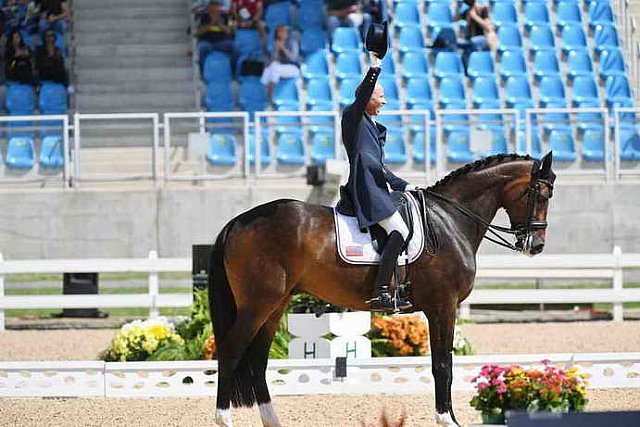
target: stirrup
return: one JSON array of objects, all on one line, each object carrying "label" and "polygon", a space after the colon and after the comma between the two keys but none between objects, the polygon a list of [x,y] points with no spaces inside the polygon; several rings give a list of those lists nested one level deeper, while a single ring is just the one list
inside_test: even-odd
[{"label": "stirrup", "polygon": [[370,305],[372,311],[380,311],[388,313],[395,313],[399,311],[396,302],[387,289],[386,291],[378,292],[376,296],[365,302]]}]

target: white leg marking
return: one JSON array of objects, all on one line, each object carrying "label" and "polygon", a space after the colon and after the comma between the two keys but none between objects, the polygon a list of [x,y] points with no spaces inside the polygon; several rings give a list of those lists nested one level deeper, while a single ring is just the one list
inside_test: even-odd
[{"label": "white leg marking", "polygon": [[436,413],[436,421],[437,425],[441,426],[452,427],[457,427],[458,425],[459,424],[455,423],[452,417],[448,411],[447,413],[439,414],[441,413]]},{"label": "white leg marking", "polygon": [[230,409],[216,409],[216,423],[218,426],[225,427],[232,427],[233,425],[231,416]]},{"label": "white leg marking", "polygon": [[281,426],[271,402],[267,403],[259,404],[259,409],[262,422],[264,427],[281,427]]}]

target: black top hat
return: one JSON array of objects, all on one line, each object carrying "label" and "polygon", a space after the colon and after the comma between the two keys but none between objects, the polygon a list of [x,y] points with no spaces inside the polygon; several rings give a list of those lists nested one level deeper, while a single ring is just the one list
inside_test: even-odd
[{"label": "black top hat", "polygon": [[385,55],[388,48],[388,22],[386,21],[381,24],[372,23],[369,28],[366,37],[366,49],[369,51],[375,53],[381,60]]}]

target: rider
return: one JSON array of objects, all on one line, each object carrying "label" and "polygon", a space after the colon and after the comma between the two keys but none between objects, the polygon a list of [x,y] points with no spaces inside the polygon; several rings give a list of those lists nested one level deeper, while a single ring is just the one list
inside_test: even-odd
[{"label": "rider", "polygon": [[[396,191],[407,191],[417,188],[392,173],[385,165],[383,148],[386,138],[386,127],[375,121],[374,117],[378,115],[382,106],[386,104],[382,86],[376,83],[381,70],[381,61],[387,50],[387,32],[385,23],[384,27],[375,25],[367,36],[367,47],[370,51],[370,68],[355,94],[355,101],[345,108],[342,117],[342,140],[347,151],[350,167],[350,172],[347,184],[341,188],[341,199],[337,207],[339,211],[355,214],[362,229],[378,224],[386,231],[388,238],[383,250],[375,284],[376,296],[369,301],[373,310],[390,311],[409,309],[413,304],[403,298],[394,299],[390,291],[391,276],[402,248],[409,234],[409,230],[391,199],[389,187]],[[384,41],[381,46],[371,47],[376,44],[370,37],[377,31],[383,33]]]}]

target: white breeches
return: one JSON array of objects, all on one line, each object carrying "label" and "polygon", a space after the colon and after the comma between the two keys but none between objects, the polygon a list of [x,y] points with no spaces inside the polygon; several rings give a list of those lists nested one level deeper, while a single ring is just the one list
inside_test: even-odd
[{"label": "white breeches", "polygon": [[393,231],[396,231],[400,233],[405,241],[409,235],[409,231],[407,226],[401,216],[399,212],[396,211],[390,216],[379,221],[378,224],[385,230],[388,235]]}]

